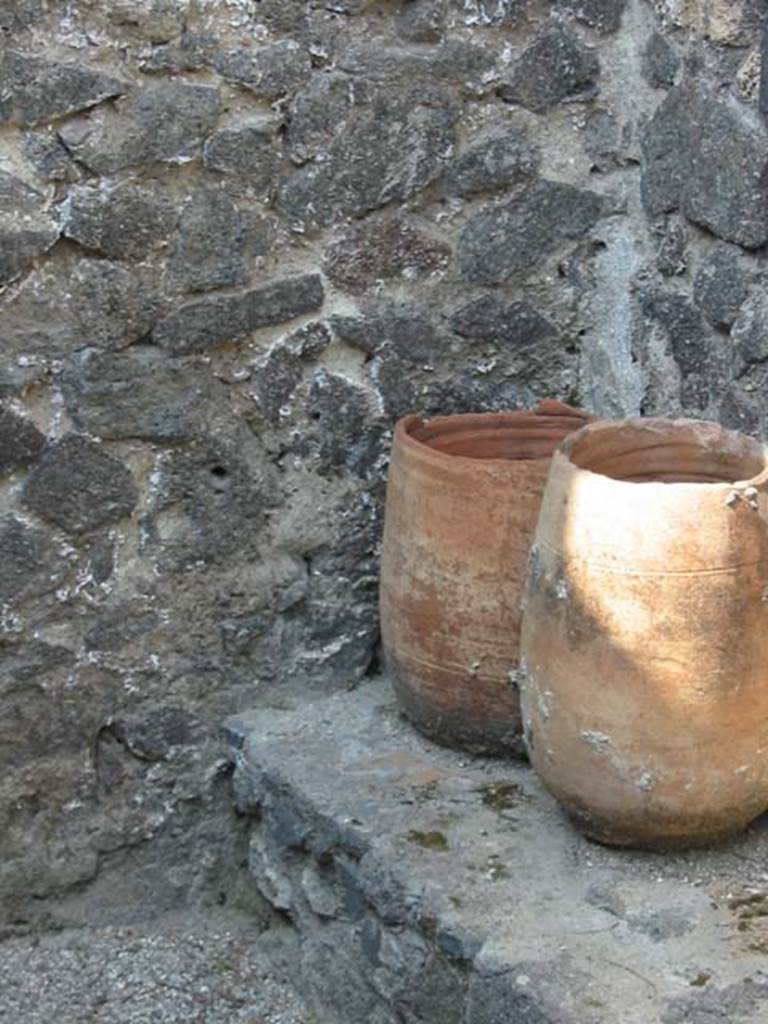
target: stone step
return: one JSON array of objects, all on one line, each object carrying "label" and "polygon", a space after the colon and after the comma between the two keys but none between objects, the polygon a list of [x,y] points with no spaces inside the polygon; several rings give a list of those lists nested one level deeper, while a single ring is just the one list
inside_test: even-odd
[{"label": "stone step", "polygon": [[294,708],[262,710],[231,719],[225,728],[235,766],[235,795],[240,811],[253,815],[249,869],[259,890],[294,926],[296,979],[319,1019],[354,1024],[652,1024],[768,1021],[768,819],[762,819],[737,841],[716,850],[663,855],[614,850],[592,844],[578,834],[525,765],[462,756],[424,741],[398,714],[387,680],[378,678],[356,690]]}]

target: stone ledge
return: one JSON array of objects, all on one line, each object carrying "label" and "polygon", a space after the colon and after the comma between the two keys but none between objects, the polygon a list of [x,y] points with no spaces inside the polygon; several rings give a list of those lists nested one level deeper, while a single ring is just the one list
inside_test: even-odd
[{"label": "stone ledge", "polygon": [[768,823],[763,818],[740,841],[714,851],[665,856],[612,850],[592,845],[575,832],[527,766],[460,756],[427,743],[398,714],[387,681],[379,678],[356,690],[287,710],[262,710],[230,719],[225,728],[235,766],[235,797],[240,810],[253,816],[249,867],[259,891],[294,924],[297,980],[320,1018],[356,1024],[436,1022],[440,1024],[703,1024],[713,1019],[746,1022],[765,1020],[768,1009]]}]

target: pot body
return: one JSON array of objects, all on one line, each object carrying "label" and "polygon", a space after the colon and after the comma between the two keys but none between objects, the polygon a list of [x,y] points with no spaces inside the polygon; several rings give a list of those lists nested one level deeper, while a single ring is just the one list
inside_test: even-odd
[{"label": "pot body", "polygon": [[738,831],[768,808],[768,503],[763,445],[713,424],[694,421],[632,420],[591,425],[568,439],[553,459],[532,553],[525,596],[521,646],[521,698],[528,754],[540,778],[576,821],[593,838],[611,844],[656,848],[704,845]]},{"label": "pot body", "polygon": [[514,673],[518,661],[519,605],[527,558],[552,451],[565,435],[588,421],[579,411],[555,402],[544,402],[535,411],[439,417],[425,423],[413,415],[400,421],[396,427],[388,479],[380,593],[381,628],[385,661],[402,709],[418,728],[440,743],[484,753],[523,753],[519,701]]}]

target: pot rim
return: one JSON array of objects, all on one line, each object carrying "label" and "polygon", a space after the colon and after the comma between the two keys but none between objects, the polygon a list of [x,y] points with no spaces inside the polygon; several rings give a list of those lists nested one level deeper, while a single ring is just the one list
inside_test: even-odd
[{"label": "pot rim", "polygon": [[[726,427],[714,421],[696,418],[643,417],[639,416],[615,420],[593,420],[565,437],[558,447],[553,457],[563,458],[573,472],[610,481],[614,484],[635,487],[678,487],[691,488],[701,492],[707,489],[712,493],[754,490],[768,494],[768,444],[758,439]],[[762,451],[763,469],[748,479],[703,481],[627,480],[581,466],[572,459],[573,450],[583,439],[624,429],[662,430],[666,433],[683,429],[689,430],[693,427],[703,428],[712,435],[719,435],[742,442],[751,442]]]},{"label": "pot rim", "polygon": [[[531,408],[519,409],[497,412],[478,412],[440,415],[424,418],[416,413],[407,414],[398,420],[395,426],[394,440],[414,453],[447,465],[458,466],[465,464],[474,467],[508,466],[515,462],[531,462],[538,463],[550,460],[562,441],[572,433],[582,429],[578,424],[588,424],[595,418],[585,411],[553,399],[541,399]],[[414,436],[412,432],[420,427],[427,427],[442,421],[456,423],[473,421],[479,425],[500,420],[512,427],[516,425],[522,427],[525,420],[530,431],[537,429],[533,417],[540,417],[544,420],[562,419],[563,425],[563,437],[553,443],[551,453],[526,459],[489,458],[452,454],[438,449]],[[574,423],[569,429],[564,426],[567,421]],[[555,424],[550,423],[550,431]]]}]

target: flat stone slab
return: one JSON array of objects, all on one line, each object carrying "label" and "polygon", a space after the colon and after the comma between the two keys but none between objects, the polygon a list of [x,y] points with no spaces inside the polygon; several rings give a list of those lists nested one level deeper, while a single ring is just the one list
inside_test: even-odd
[{"label": "flat stone slab", "polygon": [[235,764],[235,790],[239,811],[254,815],[248,868],[263,895],[295,925],[294,970],[319,1019],[347,1022],[473,1024],[699,1024],[768,1021],[768,819],[762,818],[739,840],[716,850],[669,854],[637,853],[596,846],[578,834],[526,765],[474,758],[439,748],[418,735],[398,713],[387,680],[379,678],[354,691],[292,708],[261,710],[229,720],[226,731]]}]

